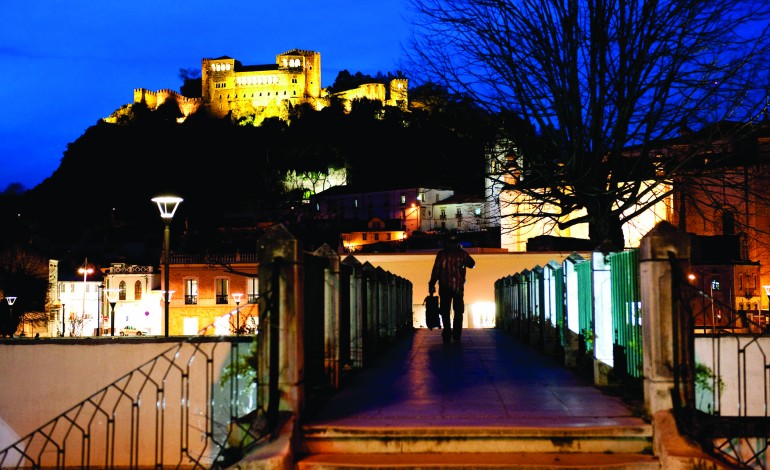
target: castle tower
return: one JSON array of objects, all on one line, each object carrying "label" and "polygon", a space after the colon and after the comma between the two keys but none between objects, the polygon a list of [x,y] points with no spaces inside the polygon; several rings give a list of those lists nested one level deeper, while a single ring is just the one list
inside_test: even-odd
[{"label": "castle tower", "polygon": [[315,99],[321,97],[321,66],[320,53],[312,51],[295,49],[276,56],[276,62],[280,70],[284,70],[288,73],[293,75],[298,79],[301,75],[304,79],[304,96]]},{"label": "castle tower", "polygon": [[203,108],[211,114],[220,117],[225,116],[230,110],[229,101],[222,92],[233,88],[234,84],[233,75],[234,77],[236,66],[236,60],[229,57],[224,56],[216,59],[210,59],[206,58],[202,59],[201,73],[202,99]]},{"label": "castle tower", "polygon": [[389,103],[393,106],[397,106],[403,109],[407,109],[408,105],[408,79],[393,79],[389,85],[389,91],[390,99]]}]

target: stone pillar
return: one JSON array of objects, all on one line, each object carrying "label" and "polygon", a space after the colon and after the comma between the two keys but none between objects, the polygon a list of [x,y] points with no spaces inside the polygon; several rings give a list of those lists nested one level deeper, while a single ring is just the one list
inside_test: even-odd
[{"label": "stone pillar", "polygon": [[364,327],[365,323],[363,316],[365,310],[363,307],[362,264],[354,256],[348,256],[341,263],[353,267],[353,272],[350,282],[350,354],[353,368],[361,368],[363,365],[363,344],[365,331]]},{"label": "stone pillar", "polygon": [[673,303],[674,295],[672,288],[672,271],[669,254],[678,260],[689,261],[690,255],[689,238],[667,222],[661,222],[643,237],[640,246],[640,282],[642,303],[643,381],[645,408],[650,416],[662,410],[669,410],[673,407],[672,394],[674,387],[674,371],[677,365],[675,350],[676,344],[675,339]]},{"label": "stone pillar", "polygon": [[[259,269],[259,306],[260,318],[258,334],[258,404],[264,408],[270,403],[271,377],[277,382],[279,403],[277,405],[279,410],[288,410],[299,416],[304,410],[304,305],[303,301],[304,271],[301,263],[302,253],[300,243],[279,223],[266,233],[257,242]],[[271,352],[276,352],[277,345],[277,358],[271,358]],[[271,370],[271,365],[277,365],[276,370]],[[271,344],[277,338],[278,345]],[[277,324],[272,323],[277,319]]]},{"label": "stone pillar", "polygon": [[324,370],[330,385],[335,389],[339,387],[340,363],[340,307],[339,302],[340,292],[340,272],[339,268],[340,260],[339,255],[327,244],[325,244],[312,253],[315,256],[328,259],[328,267],[324,269]]}]

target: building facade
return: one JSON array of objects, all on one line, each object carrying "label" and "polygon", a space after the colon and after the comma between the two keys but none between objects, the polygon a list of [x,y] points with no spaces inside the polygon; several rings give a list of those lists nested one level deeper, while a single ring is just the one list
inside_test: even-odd
[{"label": "building facade", "polygon": [[[202,59],[201,72],[201,98],[187,98],[172,90],[164,89],[153,91],[142,88],[134,89],[133,103],[144,103],[153,110],[169,100],[174,100],[185,118],[201,109],[216,117],[222,118],[228,115],[235,119],[252,118],[256,126],[266,118],[273,117],[288,120],[290,107],[306,104],[318,110],[330,105],[332,99],[341,100],[345,109],[349,110],[354,100],[362,98],[379,101],[385,106],[398,106],[405,110],[408,105],[408,79],[402,78],[394,79],[387,85],[379,83],[364,84],[356,88],[332,94],[321,86],[321,57],[319,52],[297,49],[293,49],[276,55],[273,63],[257,65],[244,65],[236,59],[226,56]],[[106,120],[113,123],[128,107],[123,107]]]},{"label": "building facade", "polygon": [[254,333],[258,325],[258,310],[257,305],[259,290],[256,254],[236,254],[226,255],[197,255],[171,254],[169,264],[169,280],[172,293],[169,306],[169,335],[227,335],[240,333]]}]

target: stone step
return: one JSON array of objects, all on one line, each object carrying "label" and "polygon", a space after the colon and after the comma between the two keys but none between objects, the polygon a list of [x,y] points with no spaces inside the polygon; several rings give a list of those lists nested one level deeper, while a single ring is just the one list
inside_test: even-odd
[{"label": "stone step", "polygon": [[401,427],[395,426],[379,427],[331,426],[311,425],[302,427],[301,452],[308,455],[323,454],[432,454],[440,453],[485,454],[524,453],[562,454],[569,453],[652,454],[652,425],[636,423],[625,426],[543,427],[483,427],[475,426],[443,427],[417,426]]},{"label": "stone step", "polygon": [[530,470],[563,469],[640,470],[659,470],[661,466],[659,461],[651,455],[638,454],[588,453],[551,453],[508,452],[504,453],[407,453],[341,454],[317,454],[297,459],[294,466],[298,470],[339,470],[362,469],[404,469],[417,470],[421,469],[440,470],[472,469],[476,470],[521,469]]}]

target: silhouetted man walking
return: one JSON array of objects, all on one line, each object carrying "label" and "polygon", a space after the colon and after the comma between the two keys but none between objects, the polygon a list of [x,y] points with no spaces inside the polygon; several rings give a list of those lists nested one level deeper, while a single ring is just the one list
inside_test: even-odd
[{"label": "silhouetted man walking", "polygon": [[[460,245],[456,238],[452,236],[447,241],[444,248],[437,253],[429,283],[429,294],[437,292],[435,286],[438,281],[439,309],[443,326],[442,337],[444,343],[449,343],[452,338],[459,343],[461,338],[464,308],[464,287],[466,275],[466,269],[475,267],[475,261]],[[454,320],[450,324],[450,310],[454,310]]]}]

